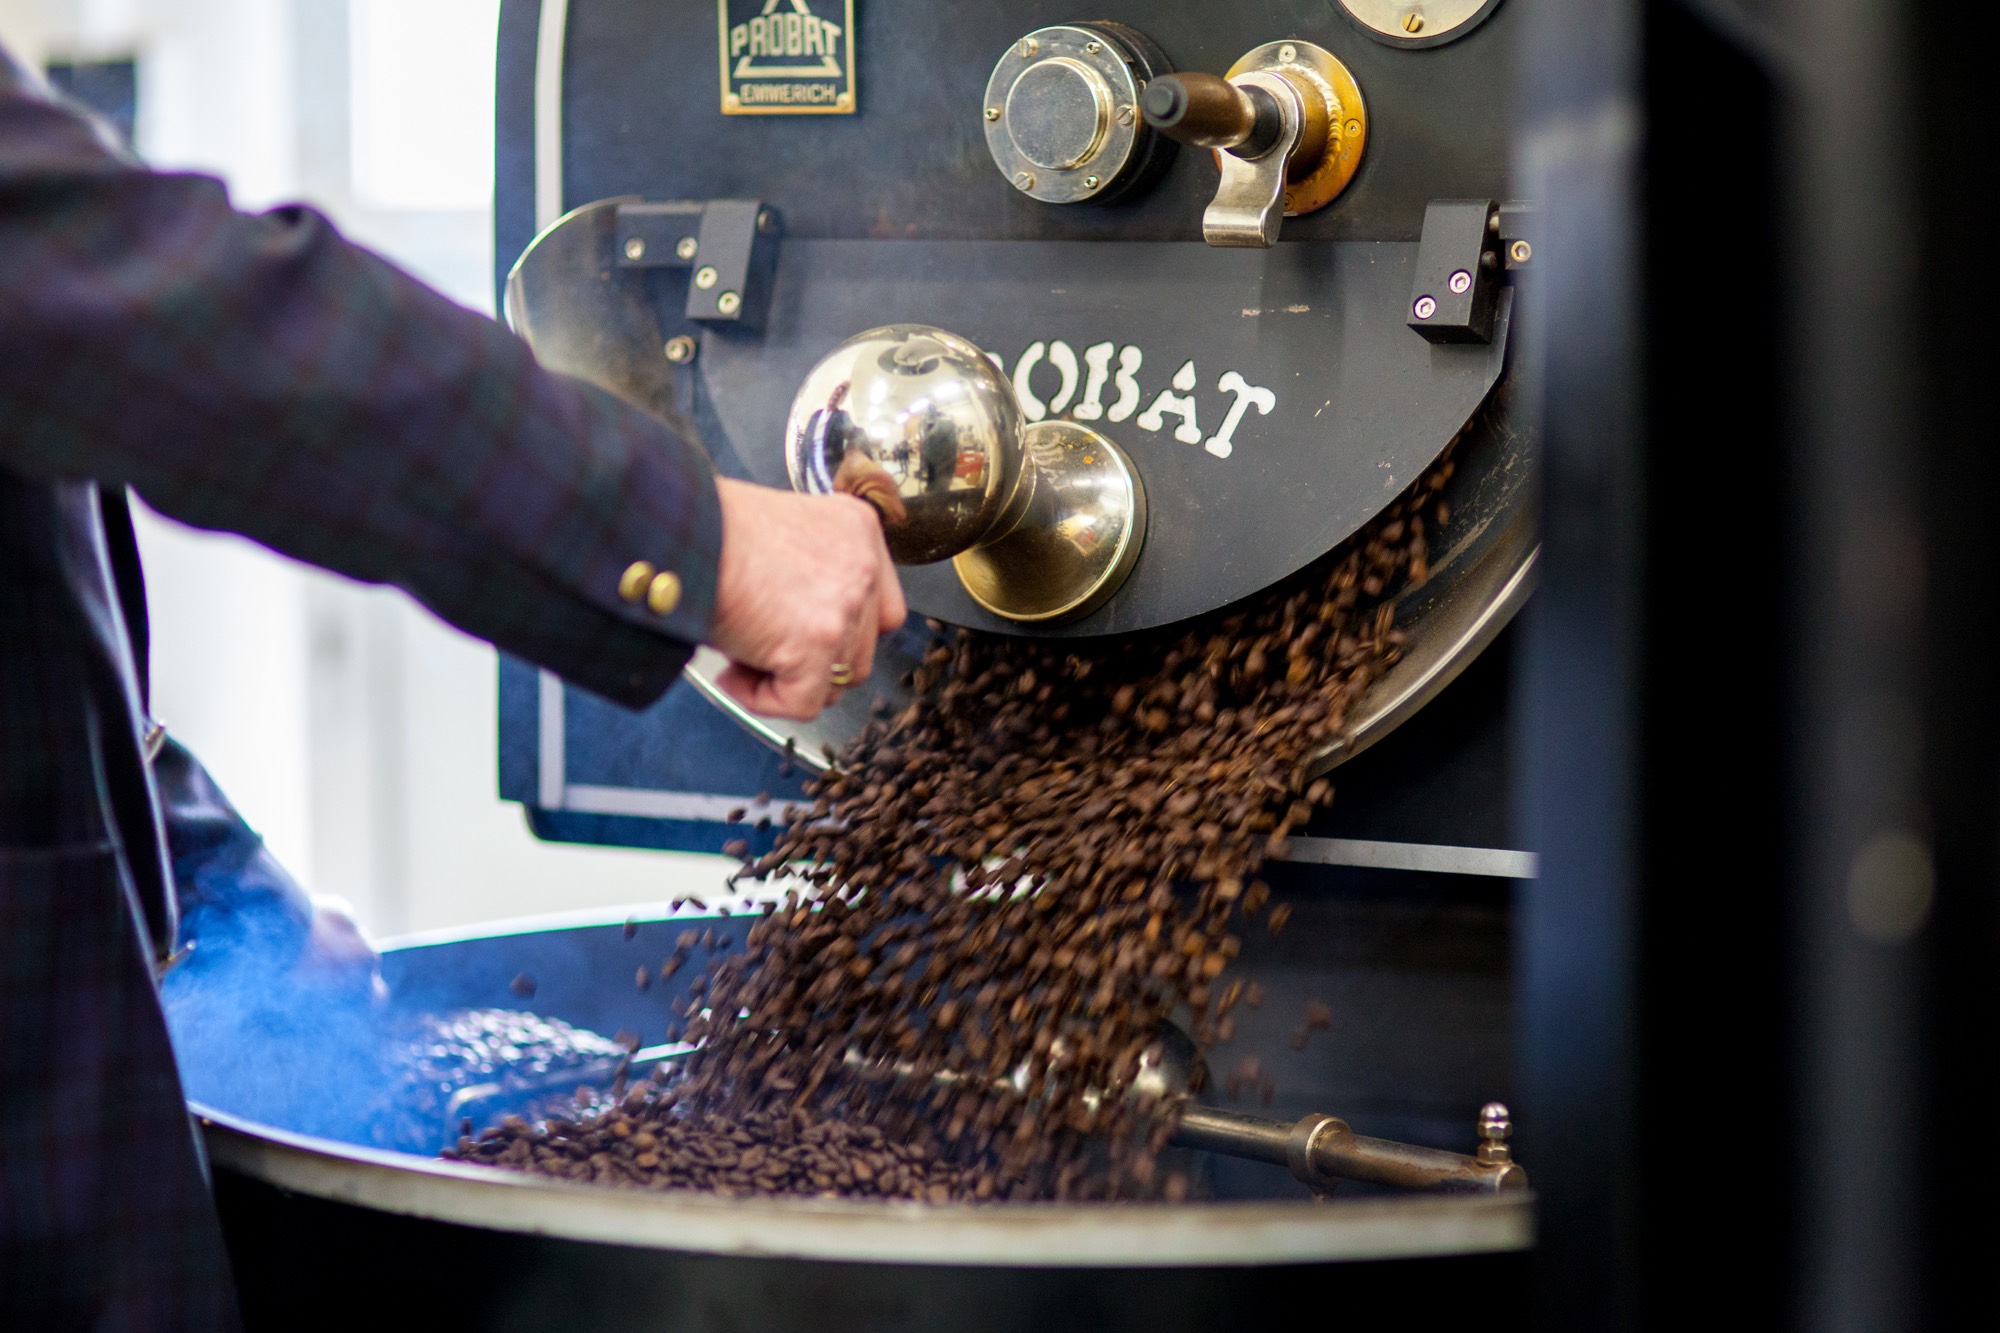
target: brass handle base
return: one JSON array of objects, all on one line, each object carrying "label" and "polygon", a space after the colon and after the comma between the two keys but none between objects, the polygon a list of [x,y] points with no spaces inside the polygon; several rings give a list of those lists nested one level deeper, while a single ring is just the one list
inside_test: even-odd
[{"label": "brass handle base", "polygon": [[[1277,242],[1282,218],[1306,215],[1328,205],[1353,180],[1365,148],[1369,118],[1358,86],[1346,66],[1325,49],[1299,39],[1268,43],[1245,54],[1226,74],[1228,84],[1277,108],[1282,126],[1274,147],[1244,156],[1246,148],[1216,148],[1220,179],[1215,197],[1203,214],[1204,239],[1214,247],[1270,247]],[[1196,130],[1214,129],[1229,116],[1214,114],[1212,96],[1208,116],[1196,118]],[[1219,128],[1241,128],[1241,106],[1234,124]]]},{"label": "brass handle base", "polygon": [[1128,456],[1105,436],[1072,421],[1050,420],[1028,425],[1021,435],[1033,492],[1011,530],[952,558],[963,587],[980,605],[997,616],[1019,622],[1047,622],[1078,618],[1096,609],[1118,589],[1137,561],[1148,525],[1144,490]]}]

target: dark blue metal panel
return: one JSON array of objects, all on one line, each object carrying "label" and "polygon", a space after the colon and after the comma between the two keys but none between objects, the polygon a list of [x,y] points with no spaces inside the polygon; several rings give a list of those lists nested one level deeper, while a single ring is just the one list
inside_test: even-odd
[{"label": "dark blue metal panel", "polygon": [[[784,757],[754,739],[683,680],[650,708],[634,712],[562,683],[525,663],[503,658],[500,669],[500,796],[527,805],[530,825],[540,837],[563,841],[713,852],[740,837],[759,850],[769,845],[773,833],[755,827],[762,817],[782,823],[785,803],[803,799],[803,772],[788,773]],[[737,808],[747,812],[743,822],[731,825],[726,817]]]}]

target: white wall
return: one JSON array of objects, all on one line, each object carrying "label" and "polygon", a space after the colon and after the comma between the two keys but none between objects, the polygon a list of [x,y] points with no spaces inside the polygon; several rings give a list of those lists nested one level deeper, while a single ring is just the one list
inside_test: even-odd
[{"label": "white wall", "polygon": [[44,10],[47,0],[0,0],[0,40],[24,65],[39,66],[45,59],[46,46]]},{"label": "white wall", "polygon": [[[528,834],[519,809],[495,796],[495,662],[491,649],[445,626],[396,592],[362,587],[293,563],[238,538],[195,532],[147,513],[139,520],[153,613],[155,713],[204,760],[271,846],[311,890],[348,897],[371,932],[387,934],[508,916],[714,891],[732,864],[721,858],[540,844]],[[491,312],[491,67],[496,0],[0,0],[0,37],[25,58],[139,56],[139,151],[156,166],[216,172],[243,208],[302,198],[326,210],[342,228],[470,307]]]}]

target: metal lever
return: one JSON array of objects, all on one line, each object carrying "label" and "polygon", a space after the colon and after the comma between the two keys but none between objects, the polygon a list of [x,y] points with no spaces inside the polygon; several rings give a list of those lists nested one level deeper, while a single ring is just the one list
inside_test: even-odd
[{"label": "metal lever", "polygon": [[1266,44],[1246,54],[1224,77],[1198,73],[1163,74],[1150,82],[1140,104],[1146,123],[1170,139],[1215,150],[1222,180],[1203,218],[1203,238],[1212,246],[1268,248],[1276,243],[1283,217],[1306,214],[1326,205],[1344,188],[1358,167],[1366,131],[1366,114],[1358,87],[1344,65],[1324,49],[1299,40]]},{"label": "metal lever", "polygon": [[[1189,1103],[1179,1107],[1173,1145],[1282,1165],[1315,1191],[1330,1192],[1340,1180],[1362,1181],[1411,1190],[1462,1193],[1500,1193],[1528,1188],[1527,1171],[1513,1160],[1506,1142],[1512,1127],[1507,1107],[1494,1101],[1483,1106],[1478,1123],[1480,1146],[1472,1156],[1355,1134],[1344,1120],[1316,1113],[1290,1123]],[[458,1089],[447,1102],[442,1126],[446,1143],[457,1137],[462,1116],[480,1123],[527,1107],[540,1097],[570,1091],[580,1083],[609,1082],[615,1096],[622,1095],[624,1081],[655,1065],[680,1059],[698,1049],[691,1043],[669,1043],[636,1050],[616,1062],[605,1060],[549,1071],[538,1081],[490,1082]],[[1184,1094],[1198,1058],[1186,1036],[1169,1024],[1157,1046],[1142,1057],[1140,1071],[1127,1095],[1142,1101]],[[908,1062],[871,1062],[852,1048],[843,1054],[843,1065],[869,1080],[903,1082],[916,1076]],[[995,1084],[1026,1092],[1026,1064]],[[930,1076],[935,1087],[951,1087],[965,1075],[943,1070]]]},{"label": "metal lever", "polygon": [[1172,1143],[1282,1165],[1298,1179],[1318,1191],[1330,1191],[1339,1180],[1363,1181],[1412,1190],[1493,1193],[1526,1189],[1528,1173],[1514,1161],[1504,1141],[1512,1126],[1504,1106],[1491,1102],[1481,1111],[1481,1148],[1472,1156],[1356,1134],[1342,1119],[1313,1113],[1292,1124],[1193,1104],[1183,1108]]},{"label": "metal lever", "polygon": [[[1495,1101],[1482,1107],[1478,1124],[1481,1145],[1472,1156],[1356,1134],[1345,1122],[1329,1115],[1311,1113],[1293,1124],[1184,1101],[1176,1110],[1172,1145],[1285,1166],[1299,1181],[1324,1194],[1341,1180],[1362,1181],[1411,1190],[1456,1193],[1500,1193],[1528,1188],[1527,1172],[1512,1159],[1506,1140],[1512,1131],[1506,1106]],[[1141,1056],[1139,1070],[1125,1095],[1141,1105],[1184,1096],[1197,1080],[1200,1057],[1188,1036],[1172,1024],[1163,1025],[1158,1042]],[[906,1082],[918,1076],[909,1062],[871,1061],[851,1048],[843,1054],[843,1066],[870,1081]],[[992,1082],[1025,1095],[1031,1079],[1025,1061],[1010,1075]],[[933,1087],[949,1088],[967,1077],[949,1069],[928,1076]],[[1082,1100],[1094,1111],[1102,1094],[1087,1091]]]}]

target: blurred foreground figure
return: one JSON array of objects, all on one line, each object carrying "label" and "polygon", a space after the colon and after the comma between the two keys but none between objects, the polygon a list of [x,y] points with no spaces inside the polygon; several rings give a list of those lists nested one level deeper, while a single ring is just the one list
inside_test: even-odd
[{"label": "blurred foreground figure", "polygon": [[[225,1330],[238,1323],[222,1243],[161,1015],[155,972],[175,951],[177,903],[147,739],[145,607],[125,488],[182,522],[243,533],[285,553],[364,580],[397,585],[464,630],[628,706],[657,699],[701,641],[731,657],[745,702],[768,711],[809,718],[871,659],[874,637],[901,624],[906,610],[871,510],[851,497],[808,498],[714,479],[700,450],[614,396],[541,370],[519,340],[344,241],[310,209],[238,215],[214,179],[146,172],[0,52],[0,1327]],[[258,917],[269,959],[314,957],[311,914],[296,904]],[[192,857],[188,909],[204,913],[202,857]],[[247,862],[224,870],[241,881],[269,870]]]}]

